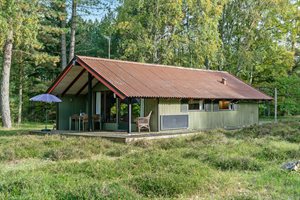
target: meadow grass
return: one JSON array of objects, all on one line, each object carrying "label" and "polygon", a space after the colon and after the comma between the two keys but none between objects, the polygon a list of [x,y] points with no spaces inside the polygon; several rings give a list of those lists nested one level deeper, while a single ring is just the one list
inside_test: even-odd
[{"label": "meadow grass", "polygon": [[240,130],[232,131],[217,130],[202,132],[192,136],[170,139],[147,141],[139,141],[128,144],[120,144],[97,138],[31,135],[27,132],[34,127],[39,128],[36,124],[28,124],[17,129],[9,130],[0,130],[0,199],[188,199],[300,199],[300,172],[288,172],[281,169],[281,165],[287,161],[300,160],[300,121],[294,121],[275,124],[265,124],[261,126],[254,126]]}]

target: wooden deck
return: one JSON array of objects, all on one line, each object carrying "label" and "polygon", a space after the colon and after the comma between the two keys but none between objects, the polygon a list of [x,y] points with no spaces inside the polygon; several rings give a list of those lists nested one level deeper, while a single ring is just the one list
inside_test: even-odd
[{"label": "wooden deck", "polygon": [[126,143],[135,141],[140,140],[163,139],[161,138],[171,138],[189,135],[192,135],[196,133],[195,131],[183,131],[161,132],[153,132],[147,133],[149,132],[133,133],[129,134],[126,132],[105,132],[101,131],[97,132],[87,132],[69,131],[55,130],[48,132],[36,130],[35,131],[31,131],[32,134],[46,135],[52,135],[54,134],[66,136],[73,136],[92,137],[96,137],[103,138],[118,142],[122,142]]}]

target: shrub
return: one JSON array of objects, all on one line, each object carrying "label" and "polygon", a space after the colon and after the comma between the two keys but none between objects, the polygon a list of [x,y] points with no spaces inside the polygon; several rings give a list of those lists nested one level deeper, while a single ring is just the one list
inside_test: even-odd
[{"label": "shrub", "polygon": [[7,161],[15,160],[16,156],[15,150],[10,148],[8,149],[6,149],[1,152],[0,153],[0,160],[2,161],[6,160]]},{"label": "shrub", "polygon": [[171,139],[164,140],[160,140],[156,141],[157,147],[157,148],[161,149],[166,150],[177,148],[182,148],[187,146],[188,144],[185,140],[184,138],[169,138]]},{"label": "shrub", "polygon": [[21,195],[22,191],[27,188],[27,184],[25,180],[17,180],[2,186],[3,188],[2,190],[7,192],[12,195]]},{"label": "shrub", "polygon": [[198,159],[202,157],[203,156],[203,152],[202,152],[195,150],[187,150],[187,151],[183,153],[182,157],[185,158],[190,159],[188,158],[194,159]]},{"label": "shrub", "polygon": [[280,161],[290,159],[296,159],[300,158],[300,146],[298,149],[294,149],[292,148],[288,149],[280,148],[272,146],[264,146],[266,147],[262,147],[262,149],[257,153],[253,155],[261,159],[269,161],[280,160]]},{"label": "shrub", "polygon": [[127,188],[126,188],[119,184],[115,183],[105,184],[101,184],[93,182],[87,183],[89,182],[81,182],[80,185],[59,189],[57,191],[55,195],[57,200],[58,199],[64,200],[71,199],[81,199],[85,200],[96,199],[125,199],[123,200],[130,199],[138,199],[138,196],[132,192]]},{"label": "shrub", "polygon": [[151,146],[152,145],[152,141],[146,140],[139,140],[135,141],[131,144],[134,146],[143,148],[147,148]]},{"label": "shrub", "polygon": [[300,129],[300,122],[291,122],[287,123],[275,123],[277,124],[271,123],[258,126],[256,125],[252,126],[239,130],[235,132],[226,132],[226,135],[230,137],[234,137],[242,139],[251,138],[257,138],[268,137],[272,136],[277,137],[282,140],[285,140],[291,142],[299,143],[300,141],[300,133],[299,135]]},{"label": "shrub", "polygon": [[201,181],[200,179],[197,180],[196,176],[185,176],[181,174],[167,173],[162,174],[146,174],[135,178],[130,180],[129,184],[140,194],[147,197],[161,197],[170,198],[175,197],[180,194],[188,193],[198,187]]},{"label": "shrub", "polygon": [[260,163],[253,159],[249,157],[236,156],[232,156],[228,157],[228,156],[221,155],[219,156],[211,156],[206,158],[205,160],[215,167],[222,170],[241,170],[258,171],[262,169],[262,167]]},{"label": "shrub", "polygon": [[113,157],[120,157],[128,152],[128,148],[126,148],[126,146],[122,146],[111,148],[106,152],[106,155]]},{"label": "shrub", "polygon": [[73,148],[71,147],[67,148],[55,149],[50,149],[44,153],[43,158],[45,159],[49,159],[53,161],[62,160],[64,160],[76,158],[90,157],[89,153],[90,152],[79,149],[76,149],[76,147]]}]

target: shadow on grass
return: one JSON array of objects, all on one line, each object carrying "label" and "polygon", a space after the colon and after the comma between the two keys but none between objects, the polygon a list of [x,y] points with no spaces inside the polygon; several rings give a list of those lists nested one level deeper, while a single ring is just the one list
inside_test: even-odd
[{"label": "shadow on grass", "polygon": [[[40,130],[44,128],[46,126],[40,123],[23,123],[25,124],[21,124],[18,128],[16,124],[15,127],[14,127],[10,129],[0,128],[0,137],[7,136],[27,135],[29,135],[31,130]],[[48,125],[48,128],[52,129],[52,126],[50,125]]]},{"label": "shadow on grass", "polygon": [[258,126],[256,125],[252,126],[236,131],[228,131],[224,132],[225,135],[230,138],[242,139],[255,138],[273,137],[277,137],[281,139],[281,140],[285,140],[289,142],[298,143],[300,142],[300,122],[298,121],[291,121],[293,122],[277,123],[271,123],[265,124]]}]

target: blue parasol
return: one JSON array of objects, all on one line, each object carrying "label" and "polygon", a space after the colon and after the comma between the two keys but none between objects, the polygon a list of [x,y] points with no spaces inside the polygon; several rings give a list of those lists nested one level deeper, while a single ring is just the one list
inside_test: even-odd
[{"label": "blue parasol", "polygon": [[55,96],[50,94],[42,94],[35,96],[31,98],[30,97],[30,101],[44,102],[51,103],[58,103],[62,102],[62,100]]},{"label": "blue parasol", "polygon": [[[40,102],[53,103],[58,103],[62,102],[62,100],[55,96],[50,94],[42,94],[35,96],[31,98],[30,97],[30,101]],[[46,120],[45,129],[41,130],[44,131],[50,131],[50,129],[47,129],[48,118],[48,114],[46,109]]]}]

